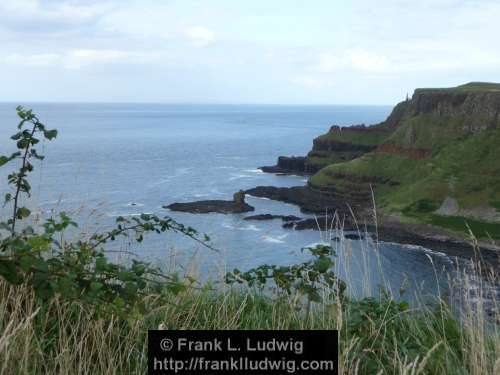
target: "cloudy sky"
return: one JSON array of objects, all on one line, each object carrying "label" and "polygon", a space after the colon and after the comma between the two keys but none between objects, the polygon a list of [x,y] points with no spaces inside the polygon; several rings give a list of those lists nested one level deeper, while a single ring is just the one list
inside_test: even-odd
[{"label": "cloudy sky", "polygon": [[381,0],[377,1],[315,0],[258,0],[246,1],[224,0],[88,0],[0,0],[0,101],[171,102],[210,103],[351,104],[393,104],[417,87],[452,86],[470,81],[500,81],[500,51],[498,24],[500,17],[500,0]]}]

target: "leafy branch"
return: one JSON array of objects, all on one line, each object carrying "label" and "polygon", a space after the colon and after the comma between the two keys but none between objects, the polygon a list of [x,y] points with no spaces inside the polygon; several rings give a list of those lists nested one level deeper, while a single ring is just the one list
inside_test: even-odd
[{"label": "leafy branch", "polygon": [[[27,218],[32,214],[29,209],[20,205],[20,200],[23,194],[30,198],[31,188],[27,176],[35,169],[31,159],[43,160],[44,156],[39,154],[35,147],[40,141],[39,133],[46,139],[51,140],[57,137],[57,130],[47,130],[34,113],[21,107],[17,107],[17,115],[21,120],[18,126],[18,132],[10,138],[16,142],[17,151],[8,156],[0,156],[0,167],[10,162],[20,161],[20,169],[8,175],[8,183],[13,189],[13,193],[7,193],[4,198],[4,205],[12,203],[12,216],[5,222],[0,222],[0,275],[9,282],[16,285],[27,283],[33,288],[39,298],[45,300],[56,294],[65,299],[87,302],[97,307],[97,311],[110,312],[117,314],[127,314],[132,311],[140,312],[144,307],[142,298],[152,292],[161,297],[165,293],[178,293],[193,285],[194,280],[189,278],[181,280],[174,274],[168,275],[147,263],[135,260],[126,265],[111,263],[106,256],[105,245],[121,236],[133,236],[136,242],[142,242],[146,233],[161,233],[172,231],[186,236],[214,250],[208,243],[208,236],[200,237],[195,229],[177,222],[169,217],[161,218],[155,215],[145,214],[131,218],[120,217],[116,219],[116,228],[104,233],[96,233],[88,239],[61,243],[57,238],[61,238],[64,232],[72,227],[76,228],[77,224],[65,212],[60,213],[58,218],[48,218],[38,229],[27,225],[18,231],[16,223]],[[10,234],[2,238],[2,231],[6,231]]]}]

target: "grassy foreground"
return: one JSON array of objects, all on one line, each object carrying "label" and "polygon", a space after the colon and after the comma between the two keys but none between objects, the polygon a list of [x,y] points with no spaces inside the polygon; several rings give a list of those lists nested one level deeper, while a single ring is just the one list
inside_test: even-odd
[{"label": "grassy foreground", "polygon": [[56,296],[48,303],[40,305],[31,289],[25,286],[13,286],[0,280],[0,373],[5,374],[145,374],[147,366],[147,329],[154,329],[336,329],[340,329],[339,369],[342,374],[500,374],[500,332],[496,326],[485,328],[484,314],[471,308],[465,311],[464,319],[460,322],[452,316],[444,304],[430,309],[407,310],[404,305],[383,297],[315,304],[308,317],[294,299],[272,295],[265,296],[256,290],[244,292],[227,289],[215,291],[208,287],[197,289],[189,288],[177,295],[171,294],[167,302],[158,303],[157,295],[152,293],[143,297],[147,313],[124,316],[96,314],[94,308],[83,303],[62,301]]}]

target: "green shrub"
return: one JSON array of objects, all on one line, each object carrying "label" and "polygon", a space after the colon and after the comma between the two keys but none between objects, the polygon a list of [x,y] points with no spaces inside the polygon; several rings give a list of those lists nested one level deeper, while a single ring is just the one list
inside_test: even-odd
[{"label": "green shrub", "polygon": [[124,315],[136,311],[143,310],[142,296],[152,291],[160,292],[164,290],[178,292],[184,289],[193,280],[179,280],[173,275],[164,275],[159,269],[144,262],[133,260],[127,265],[114,264],[106,258],[105,245],[122,236],[131,236],[140,243],[148,232],[160,233],[170,231],[180,233],[205,244],[208,238],[199,239],[196,231],[179,223],[168,217],[160,218],[155,215],[143,214],[139,217],[128,218],[120,217],[116,218],[116,227],[110,231],[93,235],[88,239],[61,243],[58,239],[68,228],[78,226],[75,222],[63,212],[56,218],[48,218],[39,229],[25,224],[21,230],[18,225],[32,215],[28,208],[20,205],[22,195],[30,197],[31,187],[27,177],[34,169],[33,160],[41,160],[45,157],[39,154],[35,147],[40,141],[40,135],[49,141],[57,137],[57,131],[47,129],[32,111],[18,106],[17,113],[21,120],[18,126],[18,132],[10,138],[16,142],[17,151],[7,156],[0,156],[0,166],[10,163],[20,163],[19,169],[8,175],[8,183],[13,191],[5,194],[4,203],[12,205],[12,215],[6,222],[0,222],[0,275],[11,284],[30,284],[39,299],[48,300],[56,295],[65,300],[74,300],[95,305],[98,312],[111,312]]}]

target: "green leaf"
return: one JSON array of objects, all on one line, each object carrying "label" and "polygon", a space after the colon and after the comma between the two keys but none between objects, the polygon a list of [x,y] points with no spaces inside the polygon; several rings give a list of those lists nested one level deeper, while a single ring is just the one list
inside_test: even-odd
[{"label": "green leaf", "polygon": [[103,288],[104,285],[100,282],[94,281],[90,283],[90,286],[91,290],[96,291],[98,291]]},{"label": "green leaf", "polygon": [[17,209],[16,216],[19,219],[21,219],[29,217],[31,213],[31,211],[25,207],[21,207]]},{"label": "green leaf", "polygon": [[12,261],[8,261],[0,260],[0,275],[3,277],[10,283],[17,285],[21,284],[23,282],[23,278],[21,274],[19,274],[16,264]]},{"label": "green leaf", "polygon": [[12,140],[16,140],[16,141],[20,139],[23,133],[21,132],[19,132],[17,133],[12,136],[11,137]]},{"label": "green leaf", "polygon": [[45,138],[51,140],[57,137],[58,131],[55,129],[51,130],[45,130],[44,133]]},{"label": "green leaf", "polygon": [[325,273],[330,267],[332,263],[331,259],[330,259],[326,257],[321,257],[315,261],[314,264],[313,268],[320,273]]},{"label": "green leaf", "polygon": [[101,271],[105,270],[107,263],[107,259],[103,256],[96,259],[95,267],[97,272],[101,272]]}]

